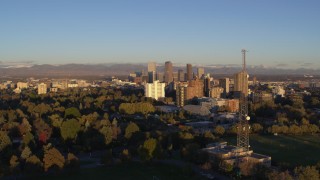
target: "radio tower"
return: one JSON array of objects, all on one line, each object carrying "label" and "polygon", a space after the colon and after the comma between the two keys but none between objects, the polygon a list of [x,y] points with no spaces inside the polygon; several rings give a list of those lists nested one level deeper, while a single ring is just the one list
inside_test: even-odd
[{"label": "radio tower", "polygon": [[[249,151],[249,126],[248,122],[250,119],[250,117],[248,115],[248,102],[246,92],[245,94],[242,90],[241,93],[240,98],[239,105],[240,103],[239,121],[237,127],[237,147],[239,148],[243,148],[244,151],[247,152]],[[242,87],[247,86],[248,76],[248,75],[246,71],[246,54],[247,50],[243,49],[242,50],[242,59],[243,63],[242,68],[242,73],[246,75],[247,76],[243,77],[242,84],[243,82]]]}]

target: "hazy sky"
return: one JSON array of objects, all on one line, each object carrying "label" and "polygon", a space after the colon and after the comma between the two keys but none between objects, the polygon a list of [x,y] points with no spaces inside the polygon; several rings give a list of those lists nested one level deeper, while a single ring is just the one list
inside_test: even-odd
[{"label": "hazy sky", "polygon": [[139,0],[85,0],[1,0],[0,5],[0,62],[17,62],[32,61],[39,64],[82,63],[135,62],[146,62],[152,60],[160,63],[169,60],[175,63],[210,64],[241,64],[241,49],[245,48],[249,50],[247,58],[248,64],[273,66],[290,67],[320,68],[320,0],[266,0],[262,1],[254,0]]}]

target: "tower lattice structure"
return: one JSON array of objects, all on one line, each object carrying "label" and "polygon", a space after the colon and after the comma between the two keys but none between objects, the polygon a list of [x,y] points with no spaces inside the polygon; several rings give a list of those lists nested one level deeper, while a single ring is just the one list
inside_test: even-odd
[{"label": "tower lattice structure", "polygon": [[[250,128],[249,130],[249,125],[248,120],[249,122],[250,118],[248,115],[248,98],[245,93],[241,92],[240,97],[239,106],[240,104],[239,113],[239,121],[237,127],[237,147],[239,148],[243,148],[244,151],[248,151],[250,146],[249,145],[249,134]],[[242,49],[242,60],[243,62],[242,71],[246,73],[247,75],[246,68],[246,52],[248,52],[244,49]],[[248,81],[247,78],[249,77],[246,77],[246,81]]]}]

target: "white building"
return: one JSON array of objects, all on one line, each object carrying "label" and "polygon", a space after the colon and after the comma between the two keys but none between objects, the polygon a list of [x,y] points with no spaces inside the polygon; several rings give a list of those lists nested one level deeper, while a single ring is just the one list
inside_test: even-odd
[{"label": "white building", "polygon": [[158,100],[158,98],[165,97],[165,83],[161,83],[157,80],[152,83],[146,83],[145,86],[145,95],[146,97],[150,97],[155,99]]},{"label": "white building", "polygon": [[40,83],[42,84],[38,84],[38,94],[46,94],[47,92],[47,85],[44,83]]},{"label": "white building", "polygon": [[24,82],[18,82],[17,85],[18,90],[19,89],[28,88],[28,83]]}]

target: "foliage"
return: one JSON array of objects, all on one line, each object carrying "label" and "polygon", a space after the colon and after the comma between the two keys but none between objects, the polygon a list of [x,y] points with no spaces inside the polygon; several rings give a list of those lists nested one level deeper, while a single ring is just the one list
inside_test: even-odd
[{"label": "foliage", "polygon": [[43,161],[44,165],[44,170],[47,171],[51,168],[56,167],[58,167],[60,171],[64,166],[65,162],[65,158],[62,155],[57,149],[53,147],[47,150],[45,150]]},{"label": "foliage", "polygon": [[141,131],[140,130],[137,124],[136,124],[132,122],[130,122],[127,126],[125,130],[125,138],[130,139],[133,133],[137,132]]},{"label": "foliage", "polygon": [[6,132],[0,131],[0,152],[4,150],[6,148],[11,145],[11,141],[9,137]]},{"label": "foliage", "polygon": [[136,103],[124,103],[120,104],[119,109],[120,112],[127,114],[133,114],[140,113],[144,115],[148,114],[149,113],[154,112],[155,110],[154,106],[151,103],[147,102],[140,102]]},{"label": "foliage", "polygon": [[65,113],[64,117],[67,118],[77,118],[81,116],[81,114],[77,108],[73,107],[69,108],[68,107],[65,111]]},{"label": "foliage", "polygon": [[214,133],[219,136],[221,136],[225,133],[225,129],[221,126],[219,125],[214,128]]},{"label": "foliage", "polygon": [[300,166],[296,168],[295,167],[294,172],[296,177],[300,180],[311,180],[311,179],[313,180],[320,179],[319,172],[316,168],[315,166],[308,166],[304,167]]},{"label": "foliage", "polygon": [[156,151],[157,145],[157,140],[153,138],[152,138],[145,140],[145,141],[142,146],[141,146],[139,150],[140,158],[143,160],[147,160],[147,161],[152,159],[152,157],[153,159]]},{"label": "foliage", "polygon": [[40,160],[36,155],[33,155],[28,158],[27,158],[25,166],[25,172],[27,172],[29,174],[35,174],[41,172],[42,172],[42,164]]},{"label": "foliage", "polygon": [[24,161],[25,160],[30,157],[32,153],[29,147],[27,146],[26,146],[21,153],[21,157]]},{"label": "foliage", "polygon": [[267,174],[267,178],[270,180],[293,180],[293,178],[290,174],[289,171],[280,172],[274,171],[271,172]]},{"label": "foliage", "polygon": [[74,140],[77,136],[77,135],[80,130],[80,126],[79,122],[75,119],[71,119],[69,120],[68,120],[62,123],[61,130],[61,135],[62,137],[65,141],[70,140]]},{"label": "foliage", "polygon": [[66,168],[74,170],[78,170],[80,167],[79,159],[72,153],[68,153],[67,156],[67,158],[65,166]]}]

